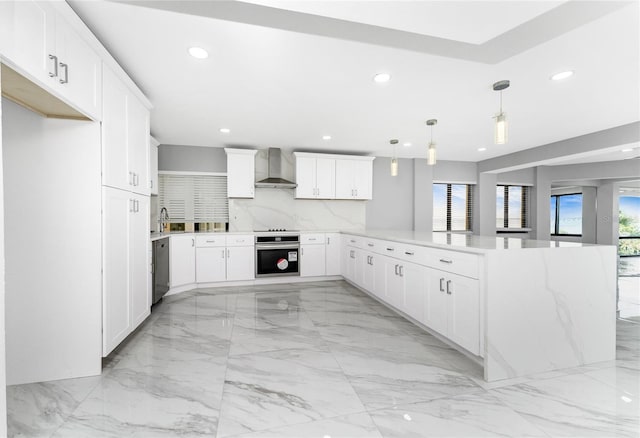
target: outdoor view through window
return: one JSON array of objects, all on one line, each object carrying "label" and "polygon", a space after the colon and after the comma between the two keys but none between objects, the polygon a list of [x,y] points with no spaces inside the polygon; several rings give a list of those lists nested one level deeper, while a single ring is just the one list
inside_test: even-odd
[{"label": "outdoor view through window", "polygon": [[640,255],[640,196],[619,196],[619,254],[625,256],[636,255]]}]

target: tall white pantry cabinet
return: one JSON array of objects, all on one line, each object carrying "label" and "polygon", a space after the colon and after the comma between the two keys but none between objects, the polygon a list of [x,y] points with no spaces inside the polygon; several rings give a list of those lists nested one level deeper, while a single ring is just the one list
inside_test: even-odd
[{"label": "tall white pantry cabinet", "polygon": [[103,196],[103,356],[106,356],[150,314],[151,298],[149,291],[149,244],[150,183],[149,175],[150,135],[149,110],[118,80],[116,76],[105,68],[103,75],[102,172]]}]

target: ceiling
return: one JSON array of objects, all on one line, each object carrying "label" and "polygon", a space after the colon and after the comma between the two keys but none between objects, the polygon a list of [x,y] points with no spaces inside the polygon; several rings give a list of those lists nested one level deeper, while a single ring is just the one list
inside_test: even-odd
[{"label": "ceiling", "polygon": [[[438,145],[439,160],[479,161],[640,120],[639,2],[591,1],[470,1],[466,2],[418,1],[395,2],[387,1],[171,1],[117,2],[69,0],[71,5],[153,103],[151,132],[161,144],[209,146],[279,147],[288,150],[324,151],[391,156],[390,138],[413,146],[397,148],[400,157],[425,157],[429,134],[425,121],[432,118],[439,119],[432,136]],[[499,108],[499,95],[490,88],[495,81],[509,78],[511,85],[502,95],[510,126],[508,145],[493,145],[493,117]],[[209,58],[199,61],[186,52],[190,46],[201,46],[209,52]],[[557,83],[548,79],[554,73],[570,69],[575,71],[575,76]],[[385,84],[374,83],[373,76],[379,72],[389,72],[393,78]],[[227,135],[219,132],[220,127],[232,130]]]}]

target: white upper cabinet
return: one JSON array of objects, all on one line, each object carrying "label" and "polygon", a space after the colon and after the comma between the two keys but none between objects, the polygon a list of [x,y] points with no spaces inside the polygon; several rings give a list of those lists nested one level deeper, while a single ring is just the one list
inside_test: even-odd
[{"label": "white upper cabinet", "polygon": [[363,200],[372,199],[372,181],[373,175],[372,168],[372,164],[374,157],[357,157],[357,159],[336,159],[336,199],[358,199]]},{"label": "white upper cabinet", "polygon": [[310,154],[294,152],[296,159],[296,198],[335,199],[335,159],[325,157],[321,154]]},{"label": "white upper cabinet", "polygon": [[106,67],[103,72],[103,119],[102,128],[103,168],[103,185],[122,189],[146,195],[150,194],[148,177],[149,167],[149,112],[113,73]]},{"label": "white upper cabinet", "polygon": [[132,183],[130,191],[145,195],[149,195],[150,191],[149,184],[149,156],[150,152],[149,148],[150,138],[150,118],[149,111],[133,95],[129,95],[127,102],[127,140],[129,171],[131,175]]},{"label": "white upper cabinet", "polygon": [[227,156],[227,194],[229,198],[254,198],[255,188],[255,160],[256,150],[249,150],[225,148]]},{"label": "white upper cabinet", "polygon": [[[2,30],[0,35],[3,41],[0,46],[4,57],[8,60],[10,66],[62,99],[85,115],[95,120],[101,120],[101,77],[102,63],[100,58],[82,38],[62,17],[50,2],[24,0],[1,2],[0,10]],[[65,4],[56,7],[69,7]]]},{"label": "white upper cabinet", "polygon": [[372,199],[372,163],[375,157],[367,157],[340,155],[308,153],[295,152],[296,170],[296,198],[327,199],[352,199],[363,200]]}]

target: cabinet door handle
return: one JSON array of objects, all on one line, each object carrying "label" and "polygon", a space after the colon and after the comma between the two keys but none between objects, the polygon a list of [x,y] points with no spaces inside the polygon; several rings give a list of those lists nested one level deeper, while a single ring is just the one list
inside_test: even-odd
[{"label": "cabinet door handle", "polygon": [[374,261],[373,256],[371,256],[371,266],[374,266],[373,261],[373,259]]},{"label": "cabinet door handle", "polygon": [[224,248],[221,252],[222,257],[220,257],[224,259],[225,257],[225,250]]},{"label": "cabinet door handle", "polygon": [[403,277],[403,268],[404,268],[401,264],[399,267],[399,276],[402,277]]},{"label": "cabinet door handle", "polygon": [[452,260],[448,259],[440,259],[439,261],[443,263],[450,264],[454,263],[453,262]]},{"label": "cabinet door handle", "polygon": [[353,239],[350,239],[351,244],[352,243],[353,243],[357,242]]},{"label": "cabinet door handle", "polygon": [[357,198],[358,194],[358,190],[356,187],[355,191],[355,195]]},{"label": "cabinet door handle", "polygon": [[60,78],[59,81],[60,84],[63,84],[68,83],[68,64],[60,62],[59,65],[60,67],[64,69],[64,79]]},{"label": "cabinet door handle", "polygon": [[328,246],[330,243],[330,237],[327,237],[327,242],[326,242]]},{"label": "cabinet door handle", "polygon": [[396,263],[395,268],[395,275],[398,275],[398,266]]},{"label": "cabinet door handle", "polygon": [[452,280],[447,280],[446,285],[446,290],[447,294],[451,295],[452,294],[451,285]]},{"label": "cabinet door handle", "polygon": [[134,201],[133,199],[129,199],[129,212],[134,212]]},{"label": "cabinet door handle", "polygon": [[391,248],[387,247],[386,250],[389,251],[394,251],[394,248]]},{"label": "cabinet door handle", "polygon": [[413,256],[414,254],[414,252],[405,251],[404,253],[407,255]]},{"label": "cabinet door handle", "polygon": [[153,189],[153,180],[150,180],[150,188]]},{"label": "cabinet door handle", "polygon": [[226,249],[227,257],[228,259],[230,256],[230,250],[228,249]]},{"label": "cabinet door handle", "polygon": [[308,238],[309,241],[314,241],[318,239],[315,238]]},{"label": "cabinet door handle", "polygon": [[444,289],[444,278],[440,278],[440,291],[442,292],[446,291]]},{"label": "cabinet door handle", "polygon": [[375,245],[371,243],[368,243],[369,248],[370,247],[373,247]]},{"label": "cabinet door handle", "polygon": [[355,258],[354,252],[352,249],[350,252],[350,258]]},{"label": "cabinet door handle", "polygon": [[301,248],[300,250],[301,252],[301,256],[305,255],[304,254],[304,248]]},{"label": "cabinet door handle", "polygon": [[49,60],[53,60],[54,61],[53,66],[53,72],[50,71],[49,73],[49,77],[54,77],[58,76],[58,60],[57,56],[50,54],[48,56]]},{"label": "cabinet door handle", "polygon": [[139,212],[139,202],[138,200],[134,200],[134,210],[135,212]]},{"label": "cabinet door handle", "polygon": [[195,239],[192,238],[191,241],[192,239],[192,247],[195,247]]},{"label": "cabinet door handle", "polygon": [[135,186],[139,186],[139,174],[135,173],[134,174],[134,184]]}]

